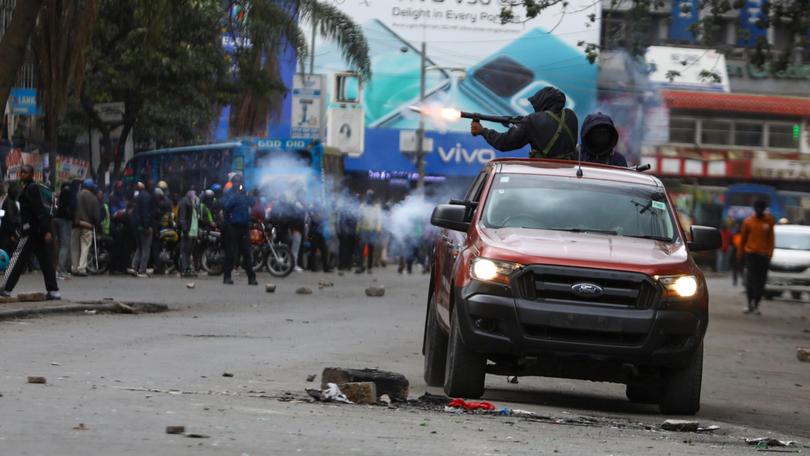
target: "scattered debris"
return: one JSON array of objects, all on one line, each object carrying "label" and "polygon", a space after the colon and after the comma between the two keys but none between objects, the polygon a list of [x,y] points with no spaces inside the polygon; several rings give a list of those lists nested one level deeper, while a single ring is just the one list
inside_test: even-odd
[{"label": "scattered debris", "polygon": [[224,372],[222,375],[222,377],[234,377],[234,374],[229,372]]},{"label": "scattered debris", "polygon": [[209,438],[209,436],[207,435],[194,433],[190,433],[185,435],[188,438],[202,439]]},{"label": "scattered debris", "polygon": [[61,366],[61,364],[57,362],[51,362],[50,365],[53,366]]},{"label": "scattered debris", "polygon": [[797,359],[802,362],[810,362],[810,348],[798,348],[797,351]]},{"label": "scattered debris", "polygon": [[351,382],[340,385],[340,389],[345,395],[348,400],[356,404],[365,405],[372,405],[377,403],[377,394],[376,385],[372,382]]},{"label": "scattered debris", "polygon": [[702,426],[697,429],[697,432],[712,432],[720,429],[720,427],[716,425],[712,425],[704,427]]},{"label": "scattered debris", "polygon": [[340,389],[336,383],[329,383],[326,388],[322,390],[312,389],[306,389],[306,392],[313,398],[318,401],[325,402],[338,402],[350,404],[352,403]]},{"label": "scattered debris", "polygon": [[390,396],[387,394],[382,394],[379,398],[378,403],[381,405],[387,406],[391,406],[391,401],[392,403]]},{"label": "scattered debris", "polygon": [[699,426],[699,422],[695,421],[672,419],[668,419],[662,423],[661,428],[665,430],[677,432],[697,432]]},{"label": "scattered debris", "polygon": [[274,284],[269,283],[265,285],[265,291],[268,293],[274,293],[278,287]]},{"label": "scattered debris", "polygon": [[748,445],[754,445],[758,448],[779,447],[786,447],[795,445],[797,443],[794,441],[786,441],[778,440],[773,438],[761,437],[755,438],[746,438],[745,441]]},{"label": "scattered debris", "polygon": [[306,381],[311,383],[312,381],[313,383],[317,376],[316,374],[311,374],[306,377]]},{"label": "scattered debris", "polygon": [[194,282],[190,282],[186,284],[186,287],[189,289],[193,289],[197,286],[196,285]]},{"label": "scattered debris", "polygon": [[518,377],[516,376],[507,376],[507,383],[514,384],[518,384],[519,382]]},{"label": "scattered debris", "polygon": [[95,315],[97,312],[98,311],[94,309],[92,310],[85,310],[84,313],[90,315]]},{"label": "scattered debris", "polygon": [[41,376],[28,376],[27,379],[27,383],[32,384],[46,384],[46,378]]},{"label": "scattered debris", "polygon": [[394,401],[406,401],[408,397],[409,387],[409,383],[406,377],[402,374],[374,369],[351,369],[327,367],[323,371],[321,377],[321,387],[325,388],[330,382],[339,385],[352,382],[372,382],[376,385],[377,395],[387,394]]},{"label": "scattered debris", "polygon": [[383,297],[385,294],[385,288],[383,287],[377,287],[373,286],[365,289],[365,292],[366,296],[371,297]]},{"label": "scattered debris", "polygon": [[46,300],[46,294],[43,292],[25,292],[23,293],[18,293],[17,296],[18,301],[23,302],[37,302]]},{"label": "scattered debris", "polygon": [[165,430],[166,434],[183,434],[185,431],[185,427],[183,426],[167,426]]},{"label": "scattered debris", "polygon": [[497,408],[493,404],[487,401],[483,401],[479,402],[475,401],[465,401],[462,399],[454,399],[446,406],[452,409],[455,408],[460,408],[466,410],[478,410],[493,411]]},{"label": "scattered debris", "polygon": [[313,291],[309,288],[305,287],[301,287],[296,290],[296,294],[307,295],[309,295],[313,293]]},{"label": "scattered debris", "polygon": [[319,289],[327,288],[335,286],[334,285],[334,283],[324,280],[322,280],[318,282],[318,285]]},{"label": "scattered debris", "polygon": [[84,423],[79,423],[78,425],[73,427],[72,429],[75,430],[80,431],[84,431],[88,430]]}]

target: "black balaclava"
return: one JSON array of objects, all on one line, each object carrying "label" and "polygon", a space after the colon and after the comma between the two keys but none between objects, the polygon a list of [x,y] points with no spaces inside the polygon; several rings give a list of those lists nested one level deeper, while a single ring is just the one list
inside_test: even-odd
[{"label": "black balaclava", "polygon": [[559,90],[551,86],[547,86],[540,90],[528,99],[536,112],[542,112],[546,111],[559,112],[564,108],[566,100],[565,94]]},{"label": "black balaclava", "polygon": [[601,125],[593,128],[589,131],[585,139],[586,145],[591,152],[597,156],[604,156],[610,152],[614,143],[614,133],[607,125]]}]

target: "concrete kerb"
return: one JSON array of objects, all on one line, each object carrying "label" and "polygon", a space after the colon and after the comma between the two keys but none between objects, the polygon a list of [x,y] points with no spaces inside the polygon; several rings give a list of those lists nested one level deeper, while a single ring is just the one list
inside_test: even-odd
[{"label": "concrete kerb", "polygon": [[49,315],[89,312],[137,314],[142,313],[156,313],[168,311],[168,306],[164,304],[139,302],[123,302],[112,300],[103,300],[99,301],[92,301],[70,302],[62,301],[28,302],[14,302],[14,309],[2,310],[3,305],[0,305],[0,321]]}]

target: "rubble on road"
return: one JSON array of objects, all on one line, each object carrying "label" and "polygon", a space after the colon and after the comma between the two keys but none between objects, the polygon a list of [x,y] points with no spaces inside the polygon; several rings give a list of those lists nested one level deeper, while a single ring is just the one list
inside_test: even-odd
[{"label": "rubble on road", "polygon": [[311,374],[306,377],[306,381],[309,382],[314,382],[314,381],[316,378],[316,374]]},{"label": "rubble on road", "polygon": [[323,280],[322,280],[318,282],[318,285],[319,289],[327,288],[335,286],[334,285],[334,283],[329,281]]},{"label": "rubble on road", "polygon": [[222,375],[222,377],[230,377],[228,378],[234,377],[234,374],[229,372],[224,372]]},{"label": "rubble on road", "polygon": [[373,405],[377,403],[377,394],[376,385],[372,382],[348,382],[350,383],[345,383],[340,386],[341,390],[345,395],[348,400],[356,404],[365,405]]},{"label": "rubble on road", "polygon": [[387,406],[391,406],[392,401],[391,400],[388,394],[382,394],[379,398],[378,403],[381,405]]},{"label": "rubble on road", "polygon": [[672,419],[668,419],[661,424],[661,428],[668,431],[681,432],[696,432],[699,427],[699,422],[695,421],[685,420]]},{"label": "rubble on road", "polygon": [[167,426],[165,430],[166,434],[183,434],[185,431],[185,427],[183,426]]},{"label": "rubble on road", "polygon": [[797,351],[797,359],[802,362],[810,362],[810,348],[798,348]]},{"label": "rubble on road", "polygon": [[204,434],[193,433],[185,434],[186,438],[203,439],[209,438],[209,436]]},{"label": "rubble on road", "polygon": [[323,390],[311,389],[305,389],[308,395],[317,401],[324,402],[338,402],[352,404],[352,403],[340,389],[336,383],[329,383]]},{"label": "rubble on road", "polygon": [[186,284],[186,287],[189,289],[193,289],[197,286],[196,285],[194,282],[190,282]]},{"label": "rubble on road", "polygon": [[269,283],[265,285],[265,291],[268,293],[274,293],[278,287],[274,284]]},{"label": "rubble on road", "polygon": [[296,290],[296,294],[307,295],[309,295],[313,293],[312,289],[305,287],[301,287]]},{"label": "rubble on road", "polygon": [[78,425],[73,427],[72,429],[75,430],[80,431],[84,431],[88,430],[84,423],[79,423]]},{"label": "rubble on road", "polygon": [[377,395],[387,394],[394,401],[405,401],[408,399],[409,383],[406,377],[402,374],[374,369],[352,369],[328,367],[323,370],[321,377],[322,380],[321,385],[323,389],[330,383],[334,383],[339,386],[341,386],[346,383],[359,382],[371,382],[375,384]]},{"label": "rubble on road", "polygon": [[371,297],[383,297],[385,294],[385,288],[383,287],[377,287],[373,286],[365,289],[365,292],[366,296]]},{"label": "rubble on road", "polygon": [[781,447],[786,447],[795,445],[797,443],[794,441],[784,441],[772,438],[764,437],[758,437],[756,438],[746,438],[745,440],[746,444],[750,445],[754,445],[758,448]]},{"label": "rubble on road", "polygon": [[32,384],[46,384],[46,378],[42,376],[28,376],[27,379],[27,383]]}]

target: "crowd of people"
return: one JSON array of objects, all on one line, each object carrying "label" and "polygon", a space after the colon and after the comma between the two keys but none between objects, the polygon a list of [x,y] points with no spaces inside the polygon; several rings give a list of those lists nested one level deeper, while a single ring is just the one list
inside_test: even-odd
[{"label": "crowd of people", "polygon": [[[223,185],[216,183],[199,192],[194,187],[174,192],[165,181],[125,183],[118,180],[107,192],[91,179],[61,185],[53,197],[44,185],[32,181],[33,169],[24,165],[19,180],[1,185],[0,247],[10,260],[4,275],[0,295],[9,296],[22,272],[30,268],[40,269],[44,276],[49,299],[60,299],[58,280],[99,273],[99,243],[104,242],[110,274],[128,274],[140,278],[175,270],[185,277],[196,276],[201,269],[199,242],[203,233],[215,230],[220,233],[224,252],[223,283],[233,285],[232,272],[239,264],[252,286],[258,283],[253,268],[254,240],[251,233],[258,224],[272,226],[280,242],[290,247],[294,271],[300,272],[306,269],[331,272],[335,269],[370,274],[374,268],[397,262],[399,273],[412,273],[415,266],[427,273],[428,252],[432,243],[426,214],[414,214],[406,219],[406,226],[394,233],[386,229],[393,204],[379,201],[371,189],[363,195],[344,193],[325,204],[311,202],[304,188],[289,189],[276,195],[262,195],[257,190],[247,191],[239,174],[232,175]],[[177,258],[166,258],[160,247],[168,232],[173,233],[179,246]]]}]

